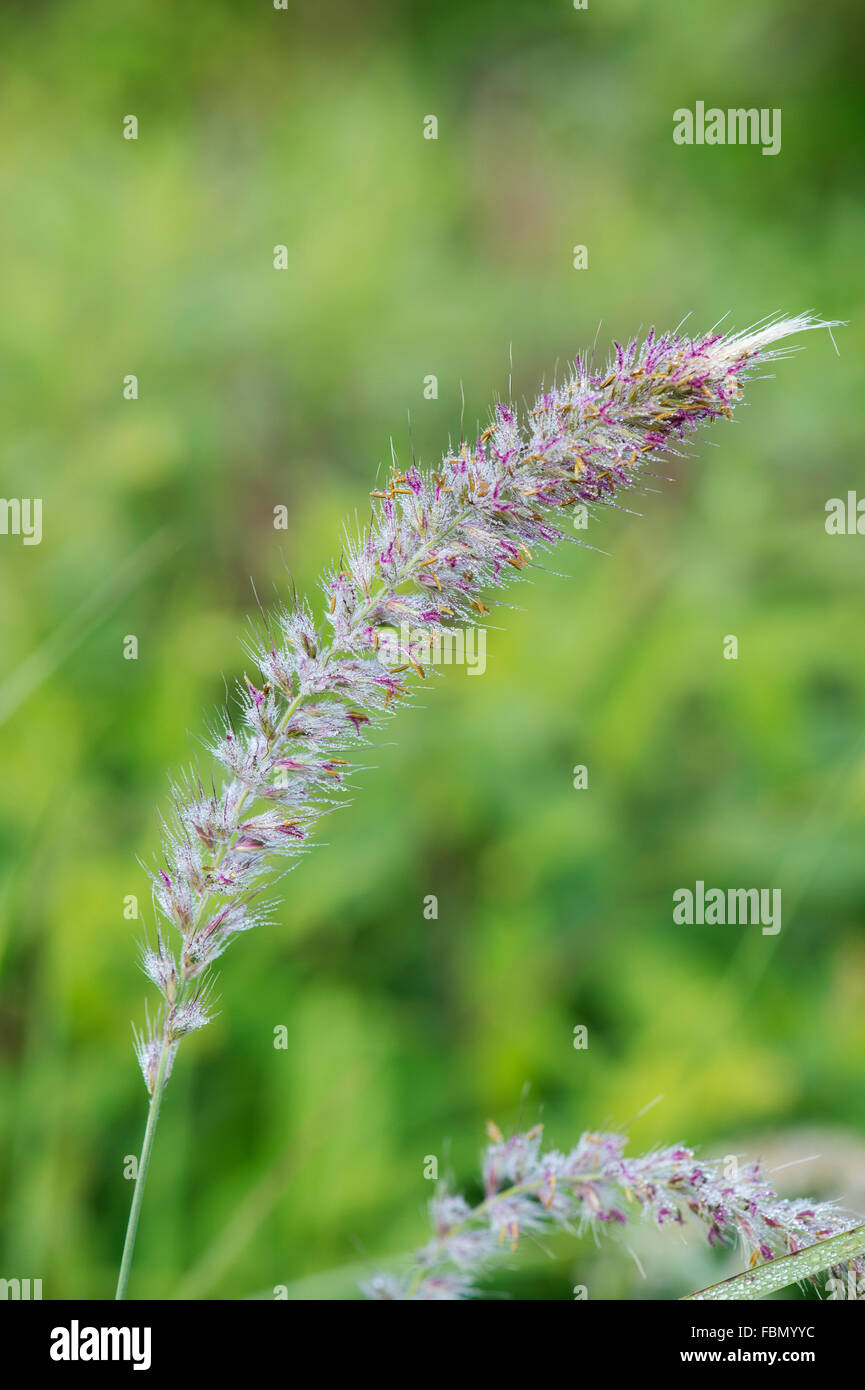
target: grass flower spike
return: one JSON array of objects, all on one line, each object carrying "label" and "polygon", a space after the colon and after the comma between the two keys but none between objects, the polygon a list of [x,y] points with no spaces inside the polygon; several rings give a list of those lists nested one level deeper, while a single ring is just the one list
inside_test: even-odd
[{"label": "grass flower spike", "polygon": [[[195,771],[174,787],[162,861],[153,875],[153,897],[159,920],[154,940],[143,947],[143,967],[163,999],[135,1045],[152,1104],[129,1226],[133,1240],[160,1098],[181,1038],[208,1023],[211,968],[235,937],[268,919],[261,892],[275,862],[290,866],[311,844],[317,820],[344,795],[357,754],[373,731],[412,691],[411,677],[422,678],[429,641],[453,626],[483,623],[490,593],[521,575],[537,553],[566,538],[555,519],[582,504],[591,509],[612,503],[642,481],[665,452],[678,449],[698,427],[731,414],[747,378],[789,349],[781,345],[799,332],[826,325],[809,316],[773,319],[745,333],[688,338],[673,332],[618,346],[602,371],[578,356],[564,382],[543,393],[524,416],[510,403],[496,405],[490,424],[476,441],[447,452],[437,469],[397,468],[373,492],[369,526],[344,533],[340,560],[323,575],[324,615],[319,622],[301,599],[266,617],[248,652],[257,670],[239,686],[239,716],[226,715],[212,736],[211,751],[224,772],[217,783]],[[128,1237],[117,1296],[123,1296],[132,1246]]]},{"label": "grass flower spike", "polygon": [[[548,1234],[557,1228],[576,1234],[628,1226],[638,1217],[661,1226],[671,1223],[685,1226],[688,1217],[703,1225],[709,1244],[740,1244],[751,1267],[856,1228],[859,1222],[830,1203],[793,1202],[778,1196],[756,1163],[739,1169],[738,1163],[698,1161],[692,1150],[679,1146],[632,1158],[625,1155],[626,1138],[616,1133],[585,1133],[569,1153],[541,1150],[542,1126],[505,1140],[493,1124],[487,1127],[492,1140],[483,1157],[484,1200],[474,1208],[442,1186],[430,1203],[434,1238],[417,1253],[404,1275],[377,1274],[362,1287],[368,1298],[380,1300],[461,1300],[477,1294],[476,1280],[493,1261],[515,1251],[522,1236]],[[865,1257],[848,1261],[857,1282],[865,1277]],[[828,1271],[835,1277],[847,1277],[848,1262]]]}]

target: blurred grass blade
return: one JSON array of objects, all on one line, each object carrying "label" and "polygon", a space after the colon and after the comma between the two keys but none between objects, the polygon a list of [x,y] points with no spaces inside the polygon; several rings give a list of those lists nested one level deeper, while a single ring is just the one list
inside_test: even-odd
[{"label": "blurred grass blade", "polygon": [[816,1275],[846,1261],[865,1254],[865,1224],[826,1240],[818,1242],[797,1253],[764,1263],[758,1267],[686,1296],[685,1300],[745,1300],[756,1299]]},{"label": "blurred grass blade", "polygon": [[134,591],[138,584],[150,575],[167,556],[179,548],[180,540],[171,527],[167,526],[152,535],[116,570],[107,583],[87,596],[81,604],[34,652],[30,653],[0,686],[0,724],[5,723],[60,666],[100,625],[125,597]]}]

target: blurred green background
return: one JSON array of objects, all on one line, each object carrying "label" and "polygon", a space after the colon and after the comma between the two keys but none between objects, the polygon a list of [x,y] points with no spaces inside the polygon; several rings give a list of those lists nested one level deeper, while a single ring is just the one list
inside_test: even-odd
[{"label": "blurred green background", "polygon": [[[464,416],[470,433],[507,384],[510,346],[518,398],[599,333],[602,346],[648,326],[747,324],[774,310],[814,310],[851,326],[805,339],[805,351],[750,388],[748,406],[668,469],[673,483],[590,525],[591,550],[566,549],[494,615],[483,679],[452,670],[384,734],[353,805],[327,823],[324,845],[285,881],[277,924],[233,946],[221,970],[219,1020],[183,1047],[164,1107],[133,1273],[132,1296],[191,1297],[356,1297],[356,1279],[426,1239],[426,1154],[472,1193],[485,1124],[546,1123],[549,1143],[568,1147],[584,1127],[627,1126],[635,1150],[676,1141],[779,1161],[823,1155],[777,1176],[783,1190],[841,1197],[865,1214],[865,963],[863,538],[825,534],[825,502],[862,483],[862,9],[854,2],[591,0],[587,11],[535,0],[271,4],[7,0],[1,12],[2,495],[44,498],[42,545],[0,536],[0,923],[1,1275],[43,1278],[45,1297],[111,1297],[131,1192],[122,1165],[140,1146],[146,1099],[128,1033],[150,991],[136,968],[136,939],[151,916],[142,861],[155,855],[168,775],[190,761],[225,685],[242,672],[245,615],[294,579],[308,592],[393,444],[433,464]],[[559,1241],[491,1277],[489,1289],[521,1298],[568,1298],[579,1281],[593,1298],[672,1298],[740,1266],[695,1235],[685,1249],[647,1228],[631,1236],[647,1278],[619,1242]],[[700,878],[710,885],[781,887],[783,932],[674,926],[671,892]],[[783,109],[783,150],[674,146],[672,112],[696,102]],[[123,920],[125,895],[139,895],[143,921]],[[573,790],[573,765],[589,766],[589,789]],[[575,1024],[589,1025],[588,1051],[573,1050]],[[121,138],[125,114],[140,120],[137,142]],[[125,635],[138,635],[139,660],[123,660]],[[721,658],[729,633],[739,636],[739,661]],[[588,246],[589,269],[571,267],[576,243]],[[288,246],[288,270],[273,269],[274,245]],[[139,400],[122,397],[127,374],[139,376]],[[426,115],[438,116],[439,140],[422,138]],[[289,510],[288,532],[272,527],[278,504]]]}]

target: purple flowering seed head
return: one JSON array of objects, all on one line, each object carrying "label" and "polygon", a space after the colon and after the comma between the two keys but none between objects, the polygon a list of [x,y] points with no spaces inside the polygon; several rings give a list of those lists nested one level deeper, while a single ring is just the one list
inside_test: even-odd
[{"label": "purple flowering seed head", "polygon": [[[695,1224],[702,1227],[709,1245],[739,1246],[750,1267],[786,1255],[856,1227],[861,1222],[832,1203],[793,1202],[778,1195],[757,1163],[742,1167],[731,1178],[727,1161],[698,1162],[693,1151],[682,1146],[656,1150],[641,1157],[628,1157],[624,1135],[585,1132],[570,1152],[542,1151],[542,1126],[504,1139],[493,1125],[487,1129],[492,1138],[482,1158],[484,1199],[474,1208],[441,1184],[430,1205],[434,1238],[417,1252],[402,1275],[377,1275],[361,1287],[368,1298],[415,1301],[433,1297],[464,1298],[477,1295],[477,1281],[493,1261],[516,1251],[522,1239],[561,1229],[574,1233],[609,1231],[643,1220],[659,1226]],[[865,1258],[830,1272],[840,1278],[852,1269],[860,1288],[865,1274]],[[449,1293],[428,1291],[429,1283]]]},{"label": "purple flowering seed head", "polygon": [[[153,899],[160,925],[155,946],[144,946],[143,968],[162,995],[161,1032],[151,1036],[150,1024],[136,1043],[147,1086],[152,1090],[155,1056],[211,1016],[189,1003],[233,938],[268,919],[259,896],[276,863],[289,869],[309,849],[319,817],[341,802],[369,735],[412,695],[412,681],[427,675],[419,655],[429,644],[401,639],[396,652],[382,638],[396,629],[436,637],[456,626],[480,625],[489,611],[484,597],[521,576],[539,553],[567,537],[555,520],[578,506],[599,509],[639,486],[664,451],[677,450],[698,427],[730,416],[749,376],[783,352],[782,340],[822,324],[809,316],[774,319],[747,333],[688,338],[674,332],[618,346],[603,370],[578,357],[563,382],[542,393],[526,415],[500,402],[481,436],[447,452],[438,468],[394,467],[373,494],[368,527],[344,533],[340,560],[323,574],[324,616],[318,623],[304,599],[271,614],[247,649],[258,671],[238,684],[239,718],[224,717],[212,733],[209,749],[222,770],[220,782],[206,785],[197,771],[174,787],[160,865],[152,875]],[[590,1185],[584,1200],[604,1204],[603,1194]]]}]

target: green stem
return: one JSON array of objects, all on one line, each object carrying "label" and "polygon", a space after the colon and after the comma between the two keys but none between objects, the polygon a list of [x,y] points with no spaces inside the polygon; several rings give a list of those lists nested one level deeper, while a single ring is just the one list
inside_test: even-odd
[{"label": "green stem", "polygon": [[129,1216],[115,1299],[120,1300],[125,1299],[130,1272],[148,1168],[152,1151],[162,1096],[165,1084],[170,1044],[164,1036],[151,1099]]}]

